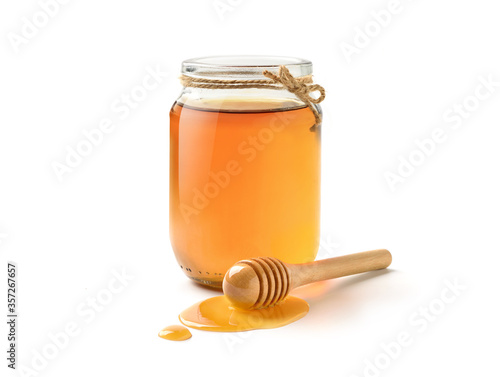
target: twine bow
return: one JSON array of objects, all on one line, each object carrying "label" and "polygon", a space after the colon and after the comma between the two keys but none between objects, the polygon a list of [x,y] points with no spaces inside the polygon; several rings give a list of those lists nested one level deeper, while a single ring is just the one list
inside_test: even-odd
[{"label": "twine bow", "polygon": [[[197,78],[183,75],[179,78],[184,87],[194,87],[206,89],[240,89],[251,88],[274,89],[279,90],[283,88],[294,94],[311,109],[315,119],[315,124],[311,127],[311,131],[321,124],[321,115],[315,105],[323,101],[325,97],[325,89],[320,85],[316,84],[312,84],[312,78],[310,75],[296,78],[292,76],[289,70],[285,65],[280,65],[277,75],[265,69],[262,74],[269,79],[259,79],[249,80]],[[314,92],[320,92],[319,98],[315,98],[310,95]]]},{"label": "twine bow", "polygon": [[[267,70],[263,70],[263,75],[267,77],[275,82],[280,84],[290,92],[294,94],[308,106],[312,111],[315,117],[315,123],[312,127],[318,126],[321,122],[321,116],[316,107],[312,104],[318,104],[324,100],[325,96],[325,89],[318,84],[307,85],[309,80],[303,81],[298,81],[290,72],[286,66],[281,65],[277,75]],[[312,97],[309,93],[316,92],[317,90],[321,95],[317,98]]]}]

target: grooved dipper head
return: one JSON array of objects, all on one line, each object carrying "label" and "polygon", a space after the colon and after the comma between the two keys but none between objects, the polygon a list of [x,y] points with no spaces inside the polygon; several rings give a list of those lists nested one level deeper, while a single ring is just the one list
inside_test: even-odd
[{"label": "grooved dipper head", "polygon": [[290,276],[286,265],[277,259],[268,257],[240,261],[230,268],[224,277],[223,288],[224,293],[234,307],[247,310],[266,308],[266,307],[273,306],[282,301],[287,295],[290,289]]}]

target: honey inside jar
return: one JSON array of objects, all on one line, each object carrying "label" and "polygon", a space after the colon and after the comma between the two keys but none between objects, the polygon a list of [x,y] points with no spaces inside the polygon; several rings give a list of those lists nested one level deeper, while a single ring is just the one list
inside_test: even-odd
[{"label": "honey inside jar", "polygon": [[175,102],[170,115],[170,238],[178,263],[187,276],[203,284],[220,287],[225,273],[230,266],[239,260],[263,256],[272,256],[288,263],[301,263],[314,261],[319,243],[320,137],[320,127],[311,128],[315,121],[313,113],[302,103],[293,99],[236,97],[219,99],[193,99],[188,96]]}]

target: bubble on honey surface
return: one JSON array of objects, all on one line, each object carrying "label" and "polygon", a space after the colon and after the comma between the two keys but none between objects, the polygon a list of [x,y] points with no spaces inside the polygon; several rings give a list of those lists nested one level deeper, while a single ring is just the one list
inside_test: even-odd
[{"label": "bubble on honey surface", "polygon": [[165,339],[175,341],[181,341],[186,340],[192,337],[191,332],[186,328],[182,326],[178,325],[171,325],[173,326],[168,326],[161,330],[158,334],[159,337]]},{"label": "bubble on honey surface", "polygon": [[273,307],[256,310],[242,310],[231,307],[229,302],[225,296],[217,296],[198,303],[183,311],[179,316],[180,321],[185,325],[189,327],[201,330],[219,332],[232,332],[245,331],[259,329],[267,329],[281,327],[296,321],[306,315],[309,310],[309,306],[307,302],[302,299],[291,296],[287,297],[282,303]]}]

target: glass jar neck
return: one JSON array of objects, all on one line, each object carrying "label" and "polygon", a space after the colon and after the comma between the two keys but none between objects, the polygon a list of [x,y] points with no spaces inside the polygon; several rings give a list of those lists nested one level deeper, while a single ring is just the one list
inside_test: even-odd
[{"label": "glass jar neck", "polygon": [[[287,108],[299,108],[307,105],[302,100],[276,82],[272,75],[279,75],[282,66],[286,67],[286,72],[298,80],[307,80],[312,73],[312,63],[307,60],[297,58],[268,56],[214,56],[186,60],[182,64],[182,75],[181,80],[185,86],[177,103],[189,106],[199,108],[237,111],[242,108],[246,110],[277,110]],[[264,70],[273,73],[264,75]]]}]

